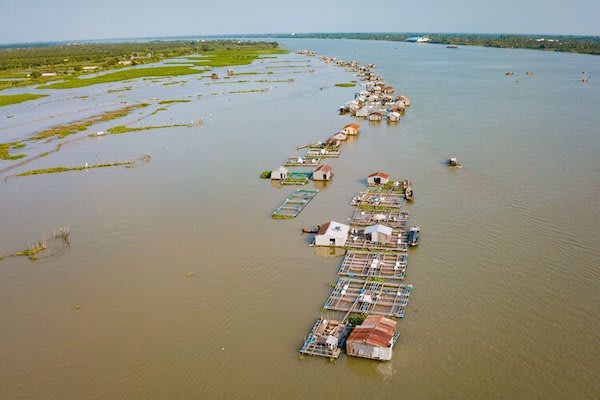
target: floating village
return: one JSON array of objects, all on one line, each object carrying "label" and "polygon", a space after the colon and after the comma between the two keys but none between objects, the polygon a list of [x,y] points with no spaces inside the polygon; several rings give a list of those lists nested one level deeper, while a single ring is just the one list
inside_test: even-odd
[{"label": "floating village", "polygon": [[[344,350],[347,355],[381,361],[391,360],[394,346],[399,337],[398,320],[404,317],[413,287],[403,282],[406,274],[409,248],[419,244],[420,230],[419,226],[409,226],[409,213],[403,209],[406,202],[415,199],[411,181],[392,178],[387,172],[375,171],[367,176],[367,187],[352,198],[351,205],[356,208],[347,225],[332,220],[312,227],[302,228],[303,233],[313,235],[311,246],[343,250],[344,254],[338,272],[339,278],[321,310],[337,317],[328,319],[322,315],[314,322],[300,349],[301,355],[323,356],[334,362]],[[394,96],[394,87],[385,84],[382,78],[375,73],[375,64],[361,65],[355,61],[345,61],[323,56],[319,58],[324,63],[336,65],[356,74],[361,83],[361,90],[350,100],[339,108],[339,113],[376,123],[382,121],[396,125],[411,104],[405,95]],[[342,144],[351,136],[360,135],[360,124],[350,123],[322,141],[299,145],[296,150],[305,154],[288,156],[280,167],[262,173],[261,177],[283,185],[303,186],[310,181],[331,181],[334,176],[332,164],[340,157]],[[306,189],[301,187],[293,190],[272,212],[273,219],[288,219],[297,217],[320,192],[316,189]],[[313,51],[303,50],[297,54],[315,55]]]}]

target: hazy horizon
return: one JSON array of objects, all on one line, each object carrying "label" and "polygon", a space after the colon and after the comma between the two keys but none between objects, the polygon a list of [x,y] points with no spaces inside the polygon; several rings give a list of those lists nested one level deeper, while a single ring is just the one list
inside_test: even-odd
[{"label": "hazy horizon", "polygon": [[4,44],[169,37],[236,35],[252,35],[274,33],[309,33],[390,32],[456,33],[599,36],[600,29],[595,17],[600,14],[600,4],[591,0],[576,0],[566,7],[564,3],[556,1],[529,0],[526,4],[516,0],[487,4],[474,3],[470,0],[457,0],[449,10],[445,1],[432,0],[424,4],[409,3],[395,8],[385,5],[381,8],[370,7],[356,0],[321,2],[313,0],[288,4],[272,0],[258,0],[251,3],[234,0],[224,3],[184,0],[167,5],[157,0],[148,0],[143,3],[126,3],[113,0],[87,4],[73,0],[65,0],[59,3],[47,3],[40,0],[24,0],[19,2],[0,0],[0,23],[4,28],[0,33],[0,43]]}]

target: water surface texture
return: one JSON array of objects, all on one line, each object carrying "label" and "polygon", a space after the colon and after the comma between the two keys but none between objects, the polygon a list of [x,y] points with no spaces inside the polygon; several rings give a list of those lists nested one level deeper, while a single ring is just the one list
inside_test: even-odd
[{"label": "water surface texture", "polygon": [[[71,226],[72,248],[39,262],[11,258],[0,261],[0,396],[4,399],[318,399],[400,398],[423,399],[591,399],[600,397],[600,100],[600,57],[530,51],[345,40],[289,40],[284,46],[377,65],[377,70],[397,92],[410,96],[412,105],[398,126],[361,122],[361,136],[342,145],[342,156],[333,162],[334,178],[295,220],[273,221],[269,214],[292,188],[279,188],[257,177],[262,170],[278,167],[301,144],[323,139],[353,119],[335,112],[356,90],[332,86],[355,78],[342,69],[292,54],[234,69],[241,71],[274,71],[280,74],[248,76],[239,79],[295,79],[292,83],[250,83],[207,85],[196,77],[172,78],[185,83],[165,86],[146,80],[51,92],[47,98],[0,109],[1,140],[11,140],[60,120],[153,98],[191,98],[137,124],[146,125],[206,119],[201,127],[164,129],[81,141],[21,169],[110,161],[150,152],[153,160],[146,166],[10,179],[0,185],[0,253],[19,249],[62,224]],[[364,186],[363,178],[377,169],[412,181],[417,199],[406,208],[423,231],[420,248],[410,251],[406,282],[415,285],[406,316],[397,324],[401,335],[389,364],[341,356],[335,364],[319,358],[298,359],[298,350],[330,292],[341,257],[318,257],[298,230],[332,219],[343,222],[353,213],[348,201]],[[442,162],[455,154],[465,167],[451,170]],[[315,68],[268,68],[278,60]],[[225,92],[265,87],[268,93],[221,94]],[[132,91],[108,94],[106,90],[133,85]],[[587,85],[578,81],[585,70],[592,77]]]}]

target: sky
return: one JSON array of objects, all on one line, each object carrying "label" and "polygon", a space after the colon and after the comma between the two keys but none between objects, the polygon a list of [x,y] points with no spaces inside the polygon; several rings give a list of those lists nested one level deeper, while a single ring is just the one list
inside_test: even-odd
[{"label": "sky", "polygon": [[16,43],[50,41],[173,36],[266,33],[343,32],[425,32],[528,33],[600,35],[600,0],[433,0],[417,1],[297,0],[293,1],[279,0],[142,0],[0,0],[0,43]]}]

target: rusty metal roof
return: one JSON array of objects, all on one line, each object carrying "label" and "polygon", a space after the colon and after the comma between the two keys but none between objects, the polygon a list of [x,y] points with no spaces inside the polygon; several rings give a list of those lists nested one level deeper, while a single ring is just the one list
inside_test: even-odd
[{"label": "rusty metal roof", "polygon": [[357,342],[363,344],[384,348],[388,346],[396,331],[396,321],[390,319],[382,316],[370,315],[365,319],[361,325],[355,327],[348,338],[347,343]]}]

